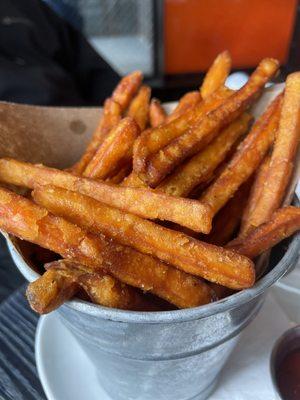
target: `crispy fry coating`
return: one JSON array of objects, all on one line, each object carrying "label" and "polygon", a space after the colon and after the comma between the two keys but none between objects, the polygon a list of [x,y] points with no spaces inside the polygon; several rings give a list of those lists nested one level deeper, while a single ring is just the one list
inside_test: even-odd
[{"label": "crispy fry coating", "polygon": [[145,182],[140,179],[136,173],[132,171],[129,176],[125,178],[121,185],[127,187],[143,188],[147,188],[148,187]]},{"label": "crispy fry coating", "polygon": [[93,303],[119,309],[153,311],[159,309],[134,288],[120,282],[103,271],[91,272],[89,268],[85,266],[69,260],[60,260],[44,265],[47,271],[37,280],[29,284],[26,294],[32,309],[41,314],[49,313],[74,296],[81,287],[84,290]]},{"label": "crispy fry coating", "polygon": [[94,198],[99,201],[127,212],[135,214],[148,219],[156,219],[169,220],[196,231],[207,233],[211,230],[211,221],[210,208],[196,200],[185,199],[167,195],[163,193],[147,189],[141,188],[122,187],[86,178],[82,178],[60,170],[18,161],[10,159],[0,159],[0,181],[33,189],[37,186],[42,185],[52,185],[75,191]]},{"label": "crispy fry coating", "polygon": [[154,128],[161,125],[166,122],[167,115],[159,100],[154,98],[153,98],[150,103],[149,114],[149,119],[150,125],[153,129]]},{"label": "crispy fry coating", "polygon": [[181,97],[179,101],[177,106],[175,108],[166,119],[166,122],[170,122],[175,119],[184,114],[189,110],[190,110],[201,101],[201,96],[199,91],[193,91],[187,93]]},{"label": "crispy fry coating", "polygon": [[270,155],[267,155],[259,167],[255,176],[255,179],[248,199],[247,204],[243,213],[240,231],[239,235],[243,235],[247,233],[251,230],[251,224],[252,216],[255,211],[257,204],[259,198],[263,189],[265,181],[266,181],[271,159]]},{"label": "crispy fry coating", "polygon": [[148,159],[152,155],[170,143],[173,139],[177,138],[190,128],[192,125],[197,123],[205,115],[222,104],[233,92],[226,88],[222,87],[205,101],[201,102],[193,108],[174,120],[157,128],[144,131],[137,140],[135,145],[133,162],[134,166],[133,168],[135,172],[142,176],[146,172]]},{"label": "crispy fry coating", "polygon": [[275,138],[275,142],[271,157],[269,169],[258,200],[249,223],[249,227],[256,227],[263,223],[268,221],[274,211],[280,207],[290,180],[293,169],[293,164],[297,150],[300,136],[300,72],[291,74],[287,78],[283,99],[278,131]]},{"label": "crispy fry coating", "polygon": [[72,260],[89,267],[95,271],[106,271],[122,282],[139,288],[145,291],[149,291],[181,308],[191,307],[211,302],[213,298],[213,293],[205,283],[177,269],[173,268],[150,256],[140,253],[133,249],[116,243],[102,235],[93,235],[60,217],[52,215],[48,211],[29,200],[5,189],[0,189],[0,228],[11,234],[56,252],[64,258]]},{"label": "crispy fry coating", "polygon": [[42,277],[29,284],[26,292],[26,296],[31,307],[34,311],[40,314],[46,314],[56,309],[74,296],[79,289],[79,285],[71,274],[66,274],[60,273],[54,269],[45,272]]},{"label": "crispy fry coating", "polygon": [[92,159],[95,153],[111,129],[120,121],[121,117],[121,108],[119,104],[110,98],[105,101],[103,109],[103,114],[90,142],[87,147],[80,160],[76,163],[72,169],[76,174],[82,174],[88,164]]},{"label": "crispy fry coating", "polygon": [[188,273],[202,277],[210,281],[220,283],[226,286],[238,289],[251,286],[254,281],[254,265],[245,258],[234,258],[231,253],[212,245],[201,242],[181,233],[158,225],[140,218],[103,205],[95,200],[77,193],[53,187],[43,187],[34,190],[33,197],[37,203],[44,206],[56,215],[66,218],[70,221],[94,233],[100,232],[115,239],[122,244],[130,246],[142,252],[156,257]]},{"label": "crispy fry coating", "polygon": [[269,106],[260,118],[256,122],[253,126],[250,132],[239,147],[237,152],[220,175],[200,198],[200,201],[210,206],[214,213],[218,212],[233,195],[240,185],[248,179],[257,168],[272,144],[278,127],[282,95],[279,95]]},{"label": "crispy fry coating", "polygon": [[205,99],[222,86],[223,86],[230,72],[232,62],[230,54],[227,50],[218,55],[209,69],[205,77],[200,90],[202,98]]},{"label": "crispy fry coating", "polygon": [[234,195],[222,209],[218,212],[213,221],[213,227],[211,233],[203,239],[209,243],[211,243],[220,246],[224,246],[232,239],[234,234],[238,228],[240,224],[243,212],[247,202],[249,193],[251,188],[252,179],[250,179],[241,186]]},{"label": "crispy fry coating", "polygon": [[230,242],[226,247],[231,249],[252,259],[269,249],[284,239],[292,235],[292,234],[300,229],[300,208],[291,206],[287,206],[277,210],[272,216],[270,220],[251,231],[243,237],[238,238]]},{"label": "crispy fry coating", "polygon": [[266,82],[274,76],[278,69],[278,61],[271,59],[264,59],[259,65],[246,84],[238,91],[233,94],[216,109],[212,111],[202,118],[199,123],[177,138],[155,154],[150,157],[146,168],[146,172],[143,178],[149,186],[154,187],[156,186],[185,159],[192,156],[198,152],[214,139],[220,130],[237,118],[249,107],[261,92]]},{"label": "crispy fry coating", "polygon": [[245,113],[240,118],[233,122],[219,134],[217,138],[213,141],[204,149],[178,168],[158,186],[158,188],[168,194],[178,196],[186,197],[194,188],[200,184],[208,181],[215,170],[224,160],[239,137],[246,133],[250,123],[251,119],[250,115]]},{"label": "crispy fry coating", "polygon": [[104,140],[87,166],[82,176],[100,179],[104,180],[112,176],[120,170],[124,166],[130,164],[132,157],[133,145],[140,132],[140,128],[132,117],[128,117],[122,119],[109,133]]},{"label": "crispy fry coating", "polygon": [[149,105],[151,94],[151,90],[149,86],[143,85],[139,90],[137,94],[130,103],[127,113],[128,116],[134,119],[139,126],[142,132],[146,127],[149,120],[149,109],[150,103]]},{"label": "crispy fry coating", "polygon": [[123,182],[130,174],[132,169],[132,165],[130,164],[128,165],[126,165],[119,170],[115,175],[110,178],[106,179],[106,182],[114,184],[119,184]]},{"label": "crispy fry coating", "polygon": [[112,96],[113,100],[117,102],[121,107],[122,112],[124,112],[137,92],[141,84],[143,78],[143,74],[139,71],[134,71],[121,79],[121,80],[113,92]]}]

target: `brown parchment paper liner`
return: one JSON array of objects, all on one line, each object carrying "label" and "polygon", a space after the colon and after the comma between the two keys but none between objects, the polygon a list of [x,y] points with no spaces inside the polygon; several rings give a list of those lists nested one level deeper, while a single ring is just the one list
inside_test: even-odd
[{"label": "brown parchment paper liner", "polygon": [[[43,107],[0,102],[0,157],[10,157],[34,163],[42,163],[46,165],[61,168],[69,167],[77,161],[84,150],[101,116],[101,108],[83,108]],[[284,89],[284,84],[276,84],[265,90],[263,95],[251,110],[256,118],[265,110],[268,103],[280,92]],[[12,237],[8,237],[22,257],[36,271],[36,266],[32,264],[31,255],[32,251],[26,244]],[[291,204],[300,171],[300,163],[296,162],[293,176],[283,204]],[[267,267],[269,254],[268,252],[258,259],[256,264],[258,276],[261,276]],[[176,103],[169,103],[164,106],[169,111],[175,107]],[[300,152],[298,152],[297,161],[300,160]]]}]

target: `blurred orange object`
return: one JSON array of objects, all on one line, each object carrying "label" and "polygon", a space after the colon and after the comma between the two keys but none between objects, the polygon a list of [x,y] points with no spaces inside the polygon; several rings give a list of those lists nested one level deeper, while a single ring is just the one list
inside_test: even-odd
[{"label": "blurred orange object", "polygon": [[245,68],[255,66],[265,56],[277,58],[282,64],[286,62],[292,37],[298,0],[165,0],[164,13],[164,41],[165,47],[164,54],[165,72],[170,74],[205,71],[213,61],[217,54],[225,50],[229,50],[232,56],[234,68]]}]

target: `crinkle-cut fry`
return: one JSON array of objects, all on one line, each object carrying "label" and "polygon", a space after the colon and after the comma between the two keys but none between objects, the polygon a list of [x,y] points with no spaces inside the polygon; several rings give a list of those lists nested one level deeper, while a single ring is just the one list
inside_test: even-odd
[{"label": "crinkle-cut fry", "polygon": [[160,309],[154,305],[135,289],[117,280],[103,271],[91,272],[89,268],[85,266],[69,260],[60,260],[44,265],[47,271],[38,279],[29,285],[26,292],[26,295],[32,309],[41,314],[49,313],[73,297],[80,288],[84,290],[93,303],[102,305],[107,307],[130,310],[145,311],[152,311]]},{"label": "crinkle-cut fry", "polygon": [[250,190],[252,181],[252,179],[250,179],[241,186],[234,195],[222,209],[218,212],[213,221],[213,227],[211,232],[209,235],[205,236],[203,240],[216,245],[221,246],[225,245],[232,239],[240,224],[244,208],[245,208]]},{"label": "crinkle-cut fry", "polygon": [[274,211],[281,206],[285,194],[289,183],[294,166],[294,162],[300,138],[300,72],[288,75],[283,98],[278,130],[275,139],[273,150],[271,156],[270,164],[266,178],[258,200],[249,222],[250,227],[256,227],[263,223],[268,221]]},{"label": "crinkle-cut fry", "polygon": [[197,123],[201,118],[212,110],[220,106],[233,92],[229,89],[222,87],[205,101],[199,103],[193,108],[174,120],[157,128],[149,129],[143,132],[137,140],[134,148],[133,167],[134,171],[139,174],[143,174],[146,170],[148,159],[151,155],[155,153],[170,143],[173,139],[177,138],[190,128],[192,125]]},{"label": "crinkle-cut fry", "polygon": [[166,121],[167,116],[166,112],[158,99],[154,98],[153,98],[150,103],[149,112],[149,118],[150,126],[153,128],[157,127],[165,123]]},{"label": "crinkle-cut fry", "polygon": [[4,189],[0,189],[0,229],[28,241],[49,249],[59,254],[64,258],[74,260],[80,264],[86,265],[95,271],[105,271],[124,283],[152,293],[166,300],[180,308],[193,307],[211,302],[213,298],[213,293],[207,285],[200,280],[166,264],[157,259],[139,252],[131,248],[117,243],[103,235],[93,235],[60,217],[52,215],[49,211],[35,204],[30,200]]},{"label": "crinkle-cut fry", "polygon": [[132,169],[132,165],[130,164],[128,164],[121,168],[115,175],[110,178],[106,179],[106,182],[114,184],[119,184],[123,182],[130,174]]},{"label": "crinkle-cut fry", "polygon": [[120,121],[121,117],[121,108],[119,104],[109,97],[104,103],[103,112],[99,123],[93,135],[91,140],[81,158],[73,167],[72,171],[80,175],[82,174],[86,167],[93,157],[96,152],[98,148],[102,143],[106,136],[113,127]]},{"label": "crinkle-cut fry", "polygon": [[142,188],[146,188],[148,187],[144,181],[142,181],[136,173],[132,171],[129,176],[125,178],[121,184],[121,186],[129,187]]},{"label": "crinkle-cut fry", "polygon": [[186,197],[194,188],[200,184],[208,181],[215,170],[225,159],[239,137],[246,133],[251,120],[251,116],[245,112],[240,118],[233,122],[227,127],[204,149],[178,168],[158,186],[159,189],[170,195]]},{"label": "crinkle-cut fry", "polygon": [[249,232],[251,228],[251,222],[252,216],[255,211],[257,204],[259,198],[263,189],[265,181],[266,181],[269,168],[270,164],[271,156],[268,154],[264,159],[258,169],[255,176],[254,182],[251,189],[247,204],[243,213],[239,235],[243,235]]},{"label": "crinkle-cut fry", "polygon": [[123,113],[129,105],[132,100],[137,92],[141,84],[143,79],[143,75],[141,71],[135,71],[122,78],[113,92],[112,96],[113,100],[117,102],[121,107]]},{"label": "crinkle-cut fry", "polygon": [[128,116],[134,119],[139,126],[142,132],[146,127],[149,120],[149,108],[150,104],[151,90],[149,86],[143,85],[139,90],[137,94],[130,103],[127,113]]},{"label": "crinkle-cut fry", "polygon": [[121,120],[109,133],[87,166],[82,176],[104,180],[112,176],[117,172],[125,165],[130,164],[132,157],[133,147],[134,143],[140,132],[140,128],[133,118],[127,117]]},{"label": "crinkle-cut fry", "polygon": [[198,152],[214,139],[220,130],[237,118],[254,102],[264,87],[265,83],[274,76],[278,69],[278,61],[271,59],[264,59],[250,77],[247,83],[239,90],[234,93],[218,107],[203,117],[199,122],[155,154],[149,157],[145,172],[143,178],[149,186],[155,187],[182,162],[187,158],[192,156]]},{"label": "crinkle-cut fry", "polygon": [[218,55],[211,66],[207,72],[201,87],[200,92],[203,99],[205,99],[209,96],[219,88],[224,85],[227,78],[230,72],[232,62],[230,54],[227,50]]},{"label": "crinkle-cut fry", "polygon": [[241,184],[249,178],[259,165],[274,141],[274,137],[278,127],[282,97],[280,94],[269,106],[266,110],[253,126],[249,133],[240,145],[236,153],[230,161],[227,166],[220,175],[205,192],[200,198],[200,201],[208,205],[212,208],[214,214],[220,210],[233,195]]},{"label": "crinkle-cut fry", "polygon": [[104,205],[95,200],[77,193],[54,187],[43,187],[33,190],[33,196],[34,200],[48,209],[56,215],[66,218],[70,221],[94,233],[100,232],[114,239],[124,245],[130,246],[144,253],[158,258],[186,272],[232,288],[239,289],[252,286],[254,279],[254,270],[253,263],[246,258],[236,258],[233,254],[223,249],[194,239],[177,231],[171,230],[151,222]]},{"label": "crinkle-cut fry", "polygon": [[79,177],[65,171],[62,171],[40,165],[36,165],[11,159],[0,159],[0,181],[32,189],[41,185],[52,185],[84,194],[104,203],[130,213],[135,214],[148,219],[154,219],[169,220],[178,224],[203,233],[208,233],[211,228],[211,221],[210,208],[196,200],[186,199],[170,196],[160,192],[142,188],[123,187],[87,178]]},{"label": "crinkle-cut fry", "polygon": [[201,101],[201,96],[199,91],[191,91],[182,96],[179,101],[177,106],[175,108],[166,119],[166,122],[170,122],[175,119],[187,112],[189,110],[190,110]]},{"label": "crinkle-cut fry", "polygon": [[231,249],[252,259],[256,257],[291,235],[300,229],[300,208],[291,206],[286,206],[274,212],[269,221],[252,230],[243,237],[240,237],[230,242],[226,247]]}]

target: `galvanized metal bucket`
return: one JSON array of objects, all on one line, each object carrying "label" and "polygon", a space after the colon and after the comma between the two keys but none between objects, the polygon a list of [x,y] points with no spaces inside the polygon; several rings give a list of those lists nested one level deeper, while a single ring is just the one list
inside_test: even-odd
[{"label": "galvanized metal bucket", "polygon": [[[67,303],[57,311],[64,323],[78,340],[95,365],[103,388],[116,400],[174,400],[205,399],[214,389],[219,374],[235,345],[241,332],[257,314],[262,304],[267,289],[285,273],[294,266],[297,260],[300,246],[300,236],[295,234],[286,252],[282,244],[276,247],[276,253],[285,253],[283,257],[273,260],[270,271],[252,288],[233,295],[223,300],[197,308],[174,311],[150,313],[124,311],[106,308],[82,301],[74,300]],[[33,162],[43,162],[49,165],[63,168],[74,163],[80,156],[99,119],[99,110],[91,108],[58,108],[27,106],[0,102],[0,110],[2,117],[0,121],[0,155],[12,157]],[[27,262],[10,238],[6,236],[9,249],[18,268],[28,281],[34,281],[39,275]],[[255,116],[259,115],[269,101],[282,89],[282,85],[276,85],[267,89],[253,110]],[[169,109],[175,106],[170,104]]]},{"label": "galvanized metal bucket", "polygon": [[[82,346],[96,367],[101,385],[114,400],[175,400],[205,399],[214,390],[220,372],[234,348],[242,331],[255,317],[263,302],[267,289],[296,264],[300,248],[300,234],[293,237],[283,257],[277,262],[271,259],[270,272],[260,279],[254,287],[235,294],[227,298],[205,306],[189,309],[161,312],[133,312],[106,308],[79,300],[74,300],[67,303],[58,310],[61,319]],[[7,236],[8,247],[17,266],[27,280],[34,281],[38,275],[27,263]],[[286,250],[280,243],[274,250],[276,256]]]}]

